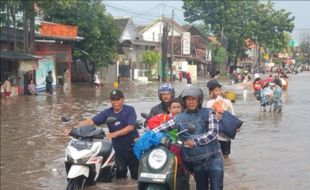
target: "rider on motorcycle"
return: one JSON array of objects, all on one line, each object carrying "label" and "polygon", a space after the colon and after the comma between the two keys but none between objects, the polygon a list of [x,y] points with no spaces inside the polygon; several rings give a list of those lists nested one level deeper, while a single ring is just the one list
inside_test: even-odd
[{"label": "rider on motorcycle", "polygon": [[175,89],[174,88],[171,84],[167,83],[161,84],[158,90],[158,95],[160,102],[161,100],[160,104],[157,105],[152,108],[150,112],[149,117],[155,116],[155,115],[163,113],[169,114],[169,110],[168,109],[169,103],[172,98],[174,98],[175,93]]},{"label": "rider on motorcycle", "polygon": [[217,119],[214,111],[210,109],[202,107],[203,97],[203,91],[198,87],[191,85],[186,87],[181,94],[181,98],[185,109],[185,111],[167,122],[152,130],[157,132],[174,129],[174,128],[178,127],[179,132],[188,129],[190,125],[195,127],[195,133],[186,132],[179,135],[179,139],[183,142],[184,146],[182,146],[182,159],[187,167],[194,175],[197,190],[208,190],[210,185],[210,190],[219,190],[223,189],[223,160],[219,143],[218,144],[217,136],[219,132]]}]

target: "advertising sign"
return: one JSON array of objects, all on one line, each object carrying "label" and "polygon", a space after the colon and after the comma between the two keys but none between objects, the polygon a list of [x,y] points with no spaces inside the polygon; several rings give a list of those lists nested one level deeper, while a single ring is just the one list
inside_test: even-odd
[{"label": "advertising sign", "polygon": [[181,35],[183,35],[182,48],[183,46],[183,55],[189,55],[190,53],[190,36],[191,38],[190,32],[185,32]]},{"label": "advertising sign", "polygon": [[77,26],[72,26],[55,23],[43,22],[41,22],[40,29],[40,34],[44,36],[50,36],[67,37],[76,38],[77,36],[78,30]]},{"label": "advertising sign", "polygon": [[44,58],[39,60],[38,63],[38,67],[36,70],[36,87],[38,92],[43,91],[45,91],[46,87],[45,80],[46,76],[48,76],[48,71],[52,71],[52,75],[54,80],[53,81],[53,86],[57,85],[56,84],[56,80],[55,65],[54,59],[51,57],[46,57]]}]

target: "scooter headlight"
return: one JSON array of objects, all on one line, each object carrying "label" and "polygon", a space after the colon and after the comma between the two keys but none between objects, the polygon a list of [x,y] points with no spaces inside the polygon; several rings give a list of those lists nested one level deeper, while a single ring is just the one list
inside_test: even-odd
[{"label": "scooter headlight", "polygon": [[154,169],[158,169],[162,167],[165,163],[167,160],[167,156],[166,152],[161,149],[156,149],[152,151],[149,155],[148,160],[150,167]]}]

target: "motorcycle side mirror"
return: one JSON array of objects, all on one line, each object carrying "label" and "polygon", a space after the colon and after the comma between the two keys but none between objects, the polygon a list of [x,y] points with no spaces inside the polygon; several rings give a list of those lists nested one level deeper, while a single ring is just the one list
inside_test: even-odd
[{"label": "motorcycle side mirror", "polygon": [[148,119],[150,115],[145,113],[141,113],[141,115],[144,119]]},{"label": "motorcycle side mirror", "polygon": [[195,125],[192,124],[188,126],[187,131],[188,133],[193,134],[196,130],[196,129]]},{"label": "motorcycle side mirror", "polygon": [[134,125],[135,128],[138,129],[142,129],[141,125],[142,126],[143,126],[143,122],[139,120],[137,120]]},{"label": "motorcycle side mirror", "polygon": [[107,124],[112,123],[114,123],[117,119],[114,117],[108,117],[106,120],[106,122]]},{"label": "motorcycle side mirror", "polygon": [[62,116],[61,119],[63,122],[69,122],[71,119],[67,116]]}]

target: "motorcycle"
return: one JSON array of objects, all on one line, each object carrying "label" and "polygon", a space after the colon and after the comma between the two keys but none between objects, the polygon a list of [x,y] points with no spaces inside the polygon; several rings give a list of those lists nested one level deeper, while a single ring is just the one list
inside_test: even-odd
[{"label": "motorcycle", "polygon": [[[86,126],[79,128],[73,128],[70,133],[71,139],[66,149],[65,164],[66,171],[68,184],[66,189],[71,190],[84,189],[85,186],[89,186],[94,184],[97,182],[110,182],[115,175],[116,171],[115,160],[115,152],[112,146],[112,142],[110,140],[104,139],[105,133],[102,128],[97,128],[93,126]],[[105,124],[112,123],[116,121],[116,119],[112,117],[108,117]],[[68,118],[62,118],[63,121],[68,122]]]},{"label": "motorcycle", "polygon": [[[141,190],[189,190],[190,188],[189,180],[190,174],[181,163],[180,154],[179,155],[181,146],[184,146],[181,141],[173,142],[168,138],[164,137],[161,141],[159,145],[151,148],[143,153],[140,162],[138,174],[138,189]],[[187,132],[193,133],[195,130],[195,126],[189,126],[189,128],[185,130],[178,133],[177,135]],[[144,127],[141,123],[140,127],[144,128],[144,130],[149,131],[144,124]],[[148,118],[146,114],[141,114],[142,117],[146,119]]]}]

